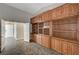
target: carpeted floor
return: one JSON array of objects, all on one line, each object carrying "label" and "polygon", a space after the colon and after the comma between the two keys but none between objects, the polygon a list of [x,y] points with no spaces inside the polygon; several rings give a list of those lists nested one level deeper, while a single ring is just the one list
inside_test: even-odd
[{"label": "carpeted floor", "polygon": [[[34,43],[32,43],[24,42],[22,46],[21,44],[23,43],[19,44],[21,43],[17,43],[17,44],[13,46],[13,43],[11,44],[12,46],[6,48],[9,48],[7,49],[5,48],[0,55],[60,55],[60,53],[59,53],[54,50],[49,49],[42,46],[38,44]],[[15,44],[15,43],[14,42],[14,44]],[[11,47],[11,48],[10,49],[10,47]]]},{"label": "carpeted floor", "polygon": [[26,48],[26,54],[29,55],[59,55],[61,53],[59,53],[54,50],[49,49],[38,44],[34,43],[28,43],[26,44],[25,42]]}]

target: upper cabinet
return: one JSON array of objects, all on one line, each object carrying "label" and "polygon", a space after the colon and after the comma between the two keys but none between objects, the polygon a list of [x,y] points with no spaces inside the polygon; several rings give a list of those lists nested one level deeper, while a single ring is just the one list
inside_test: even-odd
[{"label": "upper cabinet", "polygon": [[48,21],[52,20],[51,19],[51,11],[46,11],[48,12],[45,12],[35,17],[31,18],[31,23],[38,23]]},{"label": "upper cabinet", "polygon": [[59,7],[52,10],[51,9],[52,16],[52,20],[64,18],[77,15],[79,14],[79,4],[75,3],[73,4],[65,4]]},{"label": "upper cabinet", "polygon": [[61,13],[65,16],[64,17],[74,16],[79,14],[79,4],[75,3],[73,4],[66,4],[62,6],[63,12],[65,13]]},{"label": "upper cabinet", "polygon": [[51,15],[52,17],[51,16],[52,20],[55,20],[61,18],[62,13],[62,9],[59,7],[57,8],[56,8],[52,10],[51,11]]},{"label": "upper cabinet", "polygon": [[43,22],[47,21],[60,19],[65,18],[72,16],[74,16],[79,15],[79,4],[75,3],[73,3],[67,4],[69,3],[65,4],[54,9],[44,12],[41,14],[32,18],[31,21],[32,19],[32,23]]},{"label": "upper cabinet", "polygon": [[42,15],[42,19],[40,20],[43,22],[52,20],[51,19],[51,11],[46,11],[48,12],[44,12]]},{"label": "upper cabinet", "polygon": [[41,22],[41,16],[42,15],[31,18],[31,23],[34,23]]}]

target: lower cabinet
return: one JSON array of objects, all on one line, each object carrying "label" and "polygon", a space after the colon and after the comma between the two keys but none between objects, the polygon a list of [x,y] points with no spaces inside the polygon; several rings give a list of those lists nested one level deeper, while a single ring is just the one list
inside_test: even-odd
[{"label": "lower cabinet", "polygon": [[32,34],[32,41],[35,42],[36,42],[36,36],[37,38],[36,34]]},{"label": "lower cabinet", "polygon": [[41,34],[32,34],[32,41],[35,42],[39,44],[41,44]]},{"label": "lower cabinet", "polygon": [[50,36],[49,35],[37,34],[33,34],[33,41],[36,42],[36,43],[48,48],[50,48]]},{"label": "lower cabinet", "polygon": [[72,42],[69,40],[59,38],[53,37],[51,38],[50,36],[41,34],[34,34],[33,37],[33,41],[47,48],[50,48],[55,50],[60,53],[67,55],[79,55],[79,44],[77,43]]},{"label": "lower cabinet", "polygon": [[62,41],[61,44],[62,44],[61,53],[68,55],[66,54],[68,54],[67,51],[68,50],[67,43],[66,41]]},{"label": "lower cabinet", "polygon": [[46,35],[42,35],[42,46],[49,48],[50,48],[50,36]]},{"label": "lower cabinet", "polygon": [[71,43],[73,44],[72,47],[72,54],[75,55],[79,55],[79,45]]},{"label": "lower cabinet", "polygon": [[55,51],[55,39],[52,38],[51,41],[51,49],[54,49]]},{"label": "lower cabinet", "polygon": [[56,39],[55,42],[55,50],[59,52],[61,52],[61,41]]},{"label": "lower cabinet", "polygon": [[56,38],[52,38],[51,41],[51,49],[53,49],[61,53],[61,40],[59,40]]},{"label": "lower cabinet", "polygon": [[36,43],[41,44],[41,34],[37,34],[36,37]]},{"label": "lower cabinet", "polygon": [[51,49],[53,49],[63,54],[68,55],[79,55],[79,44],[70,42],[71,41],[66,41],[65,39],[63,40],[59,38],[52,38],[51,41]]},{"label": "lower cabinet", "polygon": [[[62,43],[62,52],[63,54],[72,55],[79,55],[79,45],[75,43],[68,42],[62,41],[63,45]],[[65,42],[65,43],[64,44],[64,42]]]}]

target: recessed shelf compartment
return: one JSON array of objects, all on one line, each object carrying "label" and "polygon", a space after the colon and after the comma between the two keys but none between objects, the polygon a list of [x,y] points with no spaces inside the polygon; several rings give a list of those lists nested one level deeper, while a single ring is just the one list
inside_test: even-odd
[{"label": "recessed shelf compartment", "polygon": [[77,40],[77,17],[75,16],[76,17],[71,17],[63,19],[51,21],[53,22],[52,25],[52,29],[53,35],[52,33],[53,37],[57,37],[65,39],[74,40],[78,41]]}]

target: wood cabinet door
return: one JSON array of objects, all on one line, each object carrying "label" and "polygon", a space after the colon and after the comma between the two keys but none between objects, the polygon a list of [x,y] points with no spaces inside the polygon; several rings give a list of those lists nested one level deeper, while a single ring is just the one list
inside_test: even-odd
[{"label": "wood cabinet door", "polygon": [[31,23],[35,23],[34,22],[35,17],[31,19]]},{"label": "wood cabinet door", "polygon": [[35,42],[35,38],[34,34],[31,34],[31,39],[34,43]]},{"label": "wood cabinet door", "polygon": [[51,11],[48,11],[48,20],[50,21],[52,18]]},{"label": "wood cabinet door", "polygon": [[45,17],[46,17],[44,13],[40,14],[43,15],[41,17],[41,21],[44,22],[45,21]]},{"label": "wood cabinet door", "polygon": [[67,17],[69,14],[69,4],[66,4],[62,6],[63,11],[62,15],[63,13],[63,17]]},{"label": "wood cabinet door", "polygon": [[67,53],[68,55],[72,55],[72,44],[73,43],[69,42],[67,44]]},{"label": "wood cabinet door", "polygon": [[44,22],[45,21],[49,20],[48,19],[48,15],[46,11],[44,14],[45,16]]},{"label": "wood cabinet door", "polygon": [[58,7],[57,9],[56,7],[56,18],[58,19],[62,18],[62,7]]},{"label": "wood cabinet door", "polygon": [[63,41],[62,44],[62,53],[68,55],[79,55],[79,45],[74,43]]},{"label": "wood cabinet door", "polygon": [[36,34],[33,34],[33,41],[36,42]]},{"label": "wood cabinet door", "polygon": [[73,16],[74,15],[78,15],[79,11],[78,7],[79,9],[79,4],[75,3],[74,4],[70,4],[69,8],[70,8],[69,12],[70,10],[70,14],[69,15]]},{"label": "wood cabinet door", "polygon": [[36,16],[35,23],[41,22],[40,21],[40,17],[38,16]]},{"label": "wood cabinet door", "polygon": [[62,42],[62,53],[67,55],[67,44],[68,46],[67,42],[63,41]]},{"label": "wood cabinet door", "polygon": [[77,39],[79,42],[79,17],[78,15],[77,22]]},{"label": "wood cabinet door", "polygon": [[55,50],[61,53],[61,40],[55,39]]},{"label": "wood cabinet door", "polygon": [[79,4],[74,3],[76,4],[71,3],[73,4],[66,4],[62,6],[63,11],[62,15],[64,16],[62,17],[74,16],[74,15],[78,15],[79,9],[78,11],[79,5]]},{"label": "wood cabinet door", "polygon": [[42,43],[42,46],[49,48],[50,48],[50,37],[46,35],[42,35],[42,41],[41,39]]},{"label": "wood cabinet door", "polygon": [[79,45],[72,43],[72,55],[79,55]]},{"label": "wood cabinet door", "polygon": [[33,22],[34,23],[36,23],[36,19],[38,18],[34,17]]},{"label": "wood cabinet door", "polygon": [[51,13],[52,12],[48,11],[46,12],[45,12],[41,14],[42,18],[41,17],[42,20],[41,21],[43,22],[51,20]]},{"label": "wood cabinet door", "polygon": [[46,13],[46,19],[44,20],[49,21],[51,20],[51,13],[52,12],[48,11]]},{"label": "wood cabinet door", "polygon": [[42,35],[38,34],[36,36],[36,43],[41,44],[41,36]]},{"label": "wood cabinet door", "polygon": [[57,12],[56,14],[57,11],[58,10],[55,9],[51,10],[52,21],[53,20],[57,19],[56,18],[56,16]]},{"label": "wood cabinet door", "polygon": [[51,40],[51,49],[54,49],[55,51],[55,39],[53,37]]},{"label": "wood cabinet door", "polygon": [[39,34],[38,39],[38,43],[41,44],[41,34]]}]

